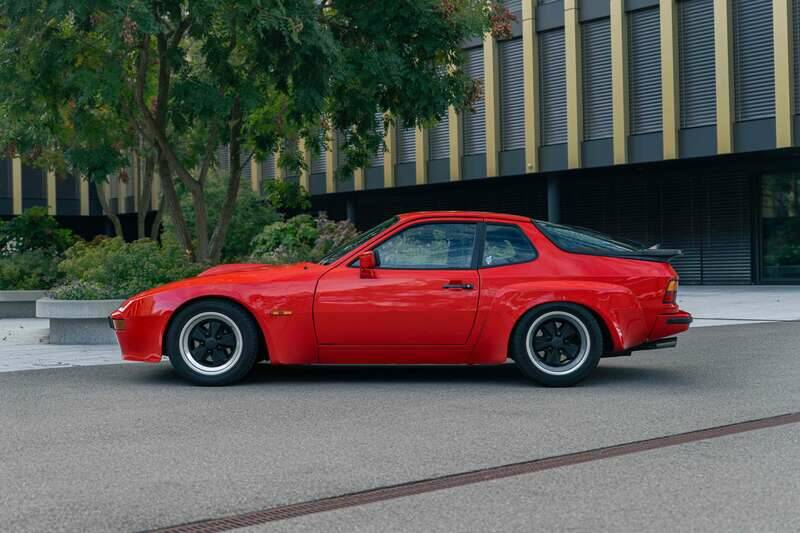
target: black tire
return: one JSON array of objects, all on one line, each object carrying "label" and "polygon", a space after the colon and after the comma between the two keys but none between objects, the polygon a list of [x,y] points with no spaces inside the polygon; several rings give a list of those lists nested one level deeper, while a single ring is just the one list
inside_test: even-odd
[{"label": "black tire", "polygon": [[[260,353],[260,336],[259,327],[249,313],[236,304],[223,300],[203,300],[188,305],[175,315],[168,329],[165,341],[167,354],[173,367],[183,377],[198,385],[213,386],[227,385],[239,381],[251,371]],[[183,342],[184,350],[180,349]]]},{"label": "black tire", "polygon": [[513,358],[518,366],[527,377],[542,385],[550,387],[564,387],[571,386],[583,380],[596,368],[603,351],[603,337],[601,328],[592,314],[582,306],[566,303],[554,303],[540,306],[528,311],[520,320],[513,331],[511,345]]}]

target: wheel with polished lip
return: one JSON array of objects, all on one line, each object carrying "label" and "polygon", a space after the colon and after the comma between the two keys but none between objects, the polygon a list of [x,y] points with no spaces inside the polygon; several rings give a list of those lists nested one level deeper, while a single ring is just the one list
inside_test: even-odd
[{"label": "wheel with polished lip", "polygon": [[256,361],[259,351],[259,341],[258,326],[250,315],[238,305],[224,300],[206,300],[193,303],[180,310],[171,322],[166,337],[167,354],[173,367],[184,377],[197,384],[206,385],[226,385],[240,380],[251,370]]},{"label": "wheel with polished lip", "polygon": [[587,377],[597,365],[602,354],[603,348],[602,331],[594,316],[586,309],[578,305],[566,303],[542,305],[531,310],[522,317],[514,331],[511,344],[513,358],[526,376],[543,385],[556,387],[574,385]]}]

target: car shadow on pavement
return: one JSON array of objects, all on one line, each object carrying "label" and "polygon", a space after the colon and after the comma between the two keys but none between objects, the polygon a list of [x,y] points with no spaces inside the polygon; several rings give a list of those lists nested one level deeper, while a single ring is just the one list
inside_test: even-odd
[{"label": "car shadow on pavement", "polygon": [[[272,384],[277,385],[300,384],[339,384],[343,383],[366,384],[406,383],[411,384],[430,383],[498,385],[520,387],[536,387],[536,384],[526,379],[513,363],[495,366],[427,365],[415,366],[385,365],[363,366],[271,366],[267,364],[258,364],[253,370],[236,388]],[[589,378],[575,386],[582,388],[620,384],[636,387],[651,387],[658,386],[671,387],[688,384],[687,376],[678,369],[668,369],[643,366],[639,367],[605,366],[601,364]],[[194,386],[183,379],[165,362],[155,367],[150,367],[148,372],[135,374],[136,381],[145,384]]]}]

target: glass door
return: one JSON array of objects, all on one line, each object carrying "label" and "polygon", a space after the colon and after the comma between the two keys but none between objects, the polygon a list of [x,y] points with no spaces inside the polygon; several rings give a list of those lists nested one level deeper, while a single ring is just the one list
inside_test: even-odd
[{"label": "glass door", "polygon": [[765,175],[762,180],[761,190],[762,264],[762,277],[765,282],[782,283],[800,283],[800,173],[776,175]]}]

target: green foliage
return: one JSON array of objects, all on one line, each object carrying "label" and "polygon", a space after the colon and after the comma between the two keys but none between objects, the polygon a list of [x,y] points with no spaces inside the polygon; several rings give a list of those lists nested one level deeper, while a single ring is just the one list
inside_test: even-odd
[{"label": "green foliage", "polygon": [[347,221],[336,222],[328,219],[324,214],[320,214],[316,219],[308,215],[299,215],[286,220],[267,225],[253,240],[253,251],[251,257],[253,261],[271,264],[286,264],[304,261],[318,261],[334,248],[346,243],[356,237],[358,233],[353,224]]},{"label": "green foliage", "polygon": [[[281,216],[271,204],[267,198],[260,197],[251,191],[249,183],[242,183],[236,201],[236,205],[223,249],[221,260],[226,263],[245,257],[249,254],[251,241],[266,225],[280,220]],[[208,177],[205,189],[209,222],[213,227],[218,221],[226,193],[227,181],[221,173],[212,172]],[[192,232],[195,225],[195,212],[191,196],[184,188],[179,188],[181,210]],[[170,229],[172,224],[168,216],[165,225]]]},{"label": "green foliage", "polygon": [[36,290],[48,289],[58,283],[63,277],[59,272],[57,268],[59,257],[47,250],[35,249],[30,249],[15,254],[0,256],[0,290]]},{"label": "green foliage", "polygon": [[182,251],[168,240],[161,246],[148,238],[126,244],[120,237],[97,239],[91,242],[79,242],[66,251],[66,257],[58,266],[59,271],[65,275],[69,283],[52,291],[55,297],[74,298],[125,298],[155,286],[195,275],[202,269],[199,265],[189,263]]},{"label": "green foliage", "polygon": [[311,206],[310,198],[308,192],[302,187],[299,184],[284,180],[265,180],[263,187],[263,193],[268,203],[276,209],[280,211],[303,211],[308,210]]},{"label": "green foliage", "polygon": [[71,230],[59,227],[58,222],[48,214],[47,209],[43,207],[33,207],[25,210],[22,214],[7,221],[0,221],[0,256],[9,255],[34,250],[43,250],[53,254],[61,253],[72,245],[76,239]]}]

